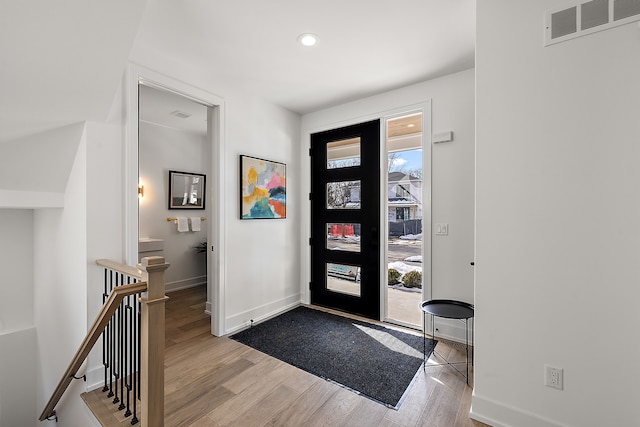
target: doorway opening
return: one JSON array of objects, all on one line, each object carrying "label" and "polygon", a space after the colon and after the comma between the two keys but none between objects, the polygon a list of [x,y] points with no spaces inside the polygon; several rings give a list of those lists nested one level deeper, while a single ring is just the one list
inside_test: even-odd
[{"label": "doorway opening", "polygon": [[[125,259],[127,264],[134,265],[138,262],[139,244],[139,237],[148,237],[139,232],[139,221],[140,191],[144,192],[143,198],[151,197],[149,183],[140,180],[139,160],[140,156],[140,128],[145,119],[140,117],[139,104],[141,87],[148,87],[177,96],[183,101],[187,100],[194,101],[206,110],[206,122],[202,118],[202,123],[206,124],[206,152],[202,154],[208,174],[206,178],[205,198],[206,216],[193,213],[203,211],[188,211],[184,214],[166,215],[166,211],[156,213],[152,220],[176,231],[178,225],[166,218],[187,217],[203,217],[207,219],[201,222],[201,230],[206,230],[206,253],[196,254],[206,258],[206,276],[207,300],[205,306],[206,313],[211,315],[211,333],[221,337],[225,332],[225,316],[223,279],[226,274],[226,265],[224,261],[225,245],[225,205],[219,201],[225,200],[225,189],[222,184],[225,168],[225,146],[224,142],[225,104],[224,99],[210,93],[167,76],[130,63],[127,72],[125,96],[126,100],[126,135],[124,180],[125,184],[124,205],[125,212],[124,225]],[[168,177],[154,190],[165,202],[164,207],[168,208],[169,187]],[[182,154],[179,144],[175,144],[172,153],[177,160]],[[160,154],[152,151],[151,156]],[[178,108],[170,112],[181,110]]]},{"label": "doorway opening", "polygon": [[[207,251],[209,238],[206,221],[211,219],[210,203],[206,203],[209,193],[207,178],[211,176],[210,152],[211,148],[207,119],[211,107],[172,92],[140,83],[139,87],[138,160],[140,194],[138,210],[138,257],[149,256],[163,256],[172,267],[166,271],[166,291],[170,292],[207,284]],[[181,196],[177,203],[172,197],[176,195]]]},{"label": "doorway opening", "polygon": [[423,299],[424,277],[423,265],[424,243],[423,236],[429,236],[423,230],[424,212],[428,207],[423,199],[425,186],[431,185],[427,181],[429,175],[424,173],[423,154],[423,112],[419,112],[386,119],[386,152],[388,167],[386,176],[387,242],[386,259],[387,285],[385,295],[386,321],[418,329],[422,327],[422,317],[419,305]]}]

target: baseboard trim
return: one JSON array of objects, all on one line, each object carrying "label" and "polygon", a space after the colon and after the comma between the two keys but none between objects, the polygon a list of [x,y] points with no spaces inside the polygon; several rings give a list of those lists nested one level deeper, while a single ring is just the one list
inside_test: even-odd
[{"label": "baseboard trim", "polygon": [[274,317],[295,307],[301,304],[301,294],[296,294],[238,314],[227,318],[225,322],[227,326],[224,333],[226,335],[232,334],[251,326],[251,319],[254,325]]},{"label": "baseboard trim", "polygon": [[99,388],[103,387],[104,383],[104,366],[100,366],[92,369],[87,370],[86,373],[87,382],[86,383],[87,392],[89,392]]},{"label": "baseboard trim", "polygon": [[[466,343],[465,336],[465,322],[455,319],[450,319],[435,317],[435,326],[437,329],[435,332],[436,339],[440,338],[464,344]],[[427,316],[427,324],[426,333],[430,335],[431,333],[431,316]],[[473,321],[470,318],[469,331],[469,344],[472,345],[472,339],[471,330]]]},{"label": "baseboard trim", "polygon": [[469,416],[473,419],[495,427],[508,427],[512,426],[525,427],[569,427],[568,425],[560,423],[530,412],[501,403],[491,399],[480,396],[474,393],[472,400],[472,404]]},{"label": "baseboard trim", "polygon": [[471,410],[468,417],[472,419],[488,425],[494,427],[507,427],[507,426],[493,419],[488,418],[477,414],[472,411]]},{"label": "baseboard trim", "polygon": [[201,277],[196,277],[173,282],[169,282],[165,284],[165,292],[167,293],[174,292],[180,290],[191,288],[207,284],[207,276],[199,276]]}]

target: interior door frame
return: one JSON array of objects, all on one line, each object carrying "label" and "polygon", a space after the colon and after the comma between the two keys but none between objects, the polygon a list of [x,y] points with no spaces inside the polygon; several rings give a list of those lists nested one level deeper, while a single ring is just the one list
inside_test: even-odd
[{"label": "interior door frame", "polygon": [[[303,181],[301,198],[304,202],[301,207],[301,225],[300,242],[301,248],[307,248],[303,251],[301,271],[301,301],[305,304],[310,304],[311,259],[311,249],[308,241],[311,236],[311,209],[309,200],[311,167],[308,153],[310,149],[311,135],[320,132],[378,119],[385,123],[388,118],[416,112],[423,112],[423,175],[428,176],[429,184],[423,186],[423,208],[423,235],[429,236],[428,242],[423,242],[423,287],[422,300],[431,299],[432,295],[432,217],[431,213],[432,177],[431,151],[432,143],[432,121],[431,98],[418,103],[398,106],[381,111],[377,110],[341,121],[331,122],[310,128],[303,128],[304,147],[302,155],[301,176],[306,177]],[[387,277],[386,263],[388,247],[388,227],[385,203],[380,216],[380,265],[385,267],[380,269],[380,283],[386,283]],[[386,142],[386,125],[380,125],[380,171],[387,171]],[[380,299],[380,320],[386,320],[386,286],[381,286]],[[387,194],[387,177],[381,177],[380,194],[380,200],[386,200]],[[424,170],[428,165],[428,172]]]},{"label": "interior door frame", "polygon": [[[224,208],[225,192],[223,177],[225,173],[225,99],[162,74],[134,64],[129,64],[126,74],[124,95],[125,115],[124,174],[124,234],[123,238],[125,261],[128,265],[136,265],[138,254],[139,217],[138,212],[139,146],[138,85],[142,84],[175,93],[209,107],[208,112],[208,134],[210,146],[210,173],[208,199],[205,203],[211,207],[210,214],[211,218],[207,223],[207,240],[211,247],[207,252],[207,261],[208,271],[216,274],[207,273],[207,300],[206,311],[211,314],[211,333],[217,336],[225,335],[225,312],[224,308],[226,275],[226,229],[225,225],[226,221]],[[214,194],[218,202],[214,204]]]}]

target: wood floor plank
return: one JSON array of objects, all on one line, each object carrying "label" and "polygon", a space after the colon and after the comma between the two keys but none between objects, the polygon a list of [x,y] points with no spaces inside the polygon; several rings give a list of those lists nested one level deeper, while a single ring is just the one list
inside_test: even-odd
[{"label": "wood floor plank", "polygon": [[308,425],[311,417],[326,401],[339,391],[339,387],[334,384],[319,378],[308,390],[303,393],[290,405],[271,419],[268,423],[269,426],[288,427],[296,427]]},{"label": "wood floor plank", "polygon": [[[265,372],[252,386],[246,388],[242,391],[219,407],[212,411],[208,416],[212,423],[212,425],[221,426],[231,425],[239,415],[243,413],[247,407],[251,407],[266,396],[273,392],[273,390],[281,384],[283,380],[282,374],[284,362],[279,363],[275,368]],[[263,421],[268,422],[268,419]]]},{"label": "wood floor plank", "polygon": [[165,407],[165,427],[188,427],[205,416],[228,400],[234,397],[234,393],[222,386],[217,386],[210,389],[206,389],[203,393],[199,394],[197,398],[193,398],[179,403],[174,410],[169,410]]},{"label": "wood floor plank", "polygon": [[185,329],[187,326],[179,328],[179,332],[177,336],[173,337],[171,340],[176,343],[184,342],[201,335],[205,335],[208,337],[210,334],[210,323],[207,318],[203,320],[207,320],[207,322],[197,322],[201,324],[194,324],[194,326],[188,329]]},{"label": "wood floor plank", "polygon": [[307,421],[306,427],[331,427],[342,426],[348,418],[351,413],[362,399],[367,399],[348,390],[341,388],[334,394],[319,408],[312,415]]},{"label": "wood floor plank", "polygon": [[230,363],[219,366],[215,369],[209,370],[203,370],[203,373],[198,376],[191,379],[185,378],[184,386],[178,388],[172,392],[165,394],[165,410],[167,414],[177,410],[189,401],[198,399],[209,390],[222,385],[224,382],[253,365],[253,364],[245,359],[238,359]]},{"label": "wood floor plank", "polygon": [[387,407],[369,399],[365,399],[360,401],[349,415],[343,425],[345,427],[376,426],[378,426],[382,421],[388,409]]},{"label": "wood floor plank", "polygon": [[377,427],[405,427],[405,425],[399,424],[396,423],[386,418],[383,418],[383,419]]},{"label": "wood floor plank", "polygon": [[402,402],[398,410],[389,410],[385,415],[385,419],[399,425],[406,426],[416,426],[435,386],[435,382],[426,371],[420,368],[414,381],[411,385],[409,392]]},{"label": "wood floor plank", "polygon": [[267,359],[274,359],[273,357],[269,356],[266,354],[253,349],[252,350],[254,351],[247,352],[244,356],[244,357],[253,362],[257,364]]},{"label": "wood floor plank", "polygon": [[[226,368],[230,363],[234,362],[241,363],[243,369],[250,367],[253,363],[242,357],[242,349],[237,349],[237,352],[228,354],[226,358],[214,359],[194,360],[192,364],[184,367],[180,366],[174,366],[165,368],[165,394],[169,394],[182,388],[192,386],[194,380],[207,376],[209,377]],[[226,380],[228,379],[225,375],[221,380]]]},{"label": "wood floor plank", "polygon": [[296,367],[287,364],[286,367],[285,378],[284,383],[289,386],[295,390],[300,394],[303,393],[316,382],[323,379],[312,375],[305,371]]},{"label": "wood floor plank", "polygon": [[436,427],[462,427],[455,425],[457,415],[459,408],[460,400],[466,386],[466,382],[460,381],[459,374],[449,367],[445,367],[449,369],[441,369],[438,374],[434,392],[432,392],[419,421],[417,425],[426,425]]},{"label": "wood floor plank", "polygon": [[300,394],[286,384],[280,384],[274,389],[272,393],[267,394],[253,405],[247,405],[240,414],[239,412],[234,420],[228,425],[236,427],[257,426],[265,425],[274,415],[281,411],[294,399]]},{"label": "wood floor plank", "polygon": [[200,328],[200,329],[204,327],[205,331],[210,331],[211,319],[207,316],[203,316],[203,317],[199,319],[178,327],[178,329],[184,332],[188,331],[192,329]]},{"label": "wood floor plank", "polygon": [[116,418],[112,407],[104,404],[98,394],[91,392],[87,393],[83,393],[81,396],[99,422],[104,425],[117,425],[121,422]]},{"label": "wood floor plank", "polygon": [[227,381],[223,385],[230,390],[237,394],[241,393],[248,388],[253,386],[268,372],[280,366],[281,362],[276,359],[269,358],[262,361],[262,363],[255,364]]},{"label": "wood floor plank", "polygon": [[171,351],[166,351],[165,358],[165,366],[169,367],[173,366],[186,367],[205,360],[218,361],[229,357],[233,357],[241,354],[244,349],[239,347],[227,339],[208,336],[206,339],[200,340],[199,337],[195,337],[194,342],[187,342],[182,346],[172,348]]}]

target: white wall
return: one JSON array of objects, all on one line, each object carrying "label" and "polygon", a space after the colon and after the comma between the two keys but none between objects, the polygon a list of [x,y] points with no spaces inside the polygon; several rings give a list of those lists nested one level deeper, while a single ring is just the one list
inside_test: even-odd
[{"label": "white wall", "polygon": [[[86,323],[88,327],[92,324],[103,304],[102,297],[104,278],[103,268],[95,264],[96,259],[107,259],[124,263],[123,222],[123,168],[122,164],[123,152],[122,142],[123,128],[120,117],[121,113],[120,99],[115,98],[113,118],[104,123],[86,122],[86,155],[87,173],[85,178],[87,190],[86,199],[86,238],[87,242],[86,265]],[[88,358],[87,383],[89,387],[94,387],[103,380],[101,339],[99,340]]]},{"label": "white wall", "polygon": [[[37,328],[37,415],[42,410],[87,332],[87,227],[86,134],[83,133],[65,192],[65,209],[43,209],[34,211],[34,290],[35,324]],[[79,394],[86,389],[83,381],[73,381],[57,408],[60,426],[88,426],[86,419],[81,416],[83,409]]]},{"label": "white wall", "polygon": [[[474,70],[467,70],[462,72],[407,87],[303,116],[302,131],[308,147],[308,133],[339,126],[342,123],[431,100],[433,132],[454,131],[454,138],[452,142],[434,145],[432,149],[432,223],[447,222],[449,226],[449,236],[432,236],[432,297],[463,300],[473,304],[473,270],[470,264],[473,258],[474,127]],[[458,339],[464,339],[464,329],[452,323],[443,327],[443,333]],[[306,202],[302,214],[303,222],[301,232],[302,238],[308,238],[310,212]],[[300,161],[303,166],[302,177],[307,183],[309,175],[309,157],[304,149]],[[308,277],[301,277],[301,283],[308,283]],[[309,192],[308,186],[303,189],[303,195]]]},{"label": "white wall", "polygon": [[[34,168],[33,175],[26,177],[22,183],[15,183],[15,189],[35,195],[27,200],[31,207],[43,208],[42,195],[61,194],[61,209],[0,210],[0,263],[4,278],[0,290],[0,340],[2,367],[0,397],[0,426],[38,425],[37,418],[71,359],[87,330],[87,277],[86,215],[87,209],[86,184],[86,137],[84,124],[67,127],[40,134],[6,145],[10,150],[9,157],[15,156],[14,165],[29,164]],[[65,396],[66,403],[58,407],[63,425],[88,425],[77,399],[68,397],[84,392],[84,382],[75,382]],[[15,177],[5,174],[4,183],[10,188]],[[8,206],[15,202],[7,200]]]},{"label": "white wall", "polygon": [[78,123],[21,138],[0,144],[0,207],[30,209],[28,208],[62,207],[64,202],[64,192],[75,156],[80,138],[84,129],[84,123]]},{"label": "white wall", "polygon": [[[477,3],[476,284],[476,345],[473,415],[497,425],[532,426],[572,426],[637,425],[640,346],[638,342],[638,259],[640,255],[640,199],[638,195],[640,144],[640,79],[640,31],[635,23],[543,48],[543,12],[562,4],[557,1],[492,0]],[[543,386],[543,364],[564,368],[564,391]]]},{"label": "white wall", "polygon": [[36,346],[34,322],[33,243],[33,210],[0,209],[0,270],[2,274],[0,281],[0,427],[5,427],[34,424],[36,385]]},{"label": "white wall", "polygon": [[[210,217],[208,210],[169,210],[167,201],[168,193],[168,178],[169,170],[173,170],[207,174],[208,181],[207,190],[209,194],[212,180],[209,171],[209,150],[204,135],[182,131],[149,123],[139,123],[139,166],[141,181],[144,185],[144,195],[139,204],[139,236],[164,240],[164,257],[171,266],[166,272],[166,286],[168,290],[184,288],[206,282],[206,253],[196,254],[193,248],[203,241],[207,241],[207,223],[201,223],[201,232],[178,232],[176,223],[166,221],[166,217]],[[202,123],[204,130],[207,123]]]},{"label": "white wall", "polygon": [[[226,233],[227,249],[226,314],[228,331],[248,325],[251,319],[257,320],[276,313],[300,302],[300,274],[301,256],[299,248],[300,206],[299,193],[300,189],[299,154],[300,116],[266,102],[230,92],[227,98],[227,167],[225,171],[226,198]],[[286,163],[287,201],[287,219],[240,220],[239,191],[239,158],[240,154]]]},{"label": "white wall", "polygon": [[34,296],[33,287],[33,210],[0,209],[0,270],[2,274],[0,281],[0,333],[18,330],[33,326],[33,317],[34,313],[33,300]]},{"label": "white wall", "polygon": [[36,327],[30,326],[19,330],[0,332],[0,427],[31,426],[37,426],[36,407]]},{"label": "white wall", "polygon": [[[80,138],[84,129],[84,123],[78,123],[16,140],[0,144],[0,189],[46,192],[64,192],[75,156]],[[53,164],[57,165],[54,169],[49,166]]]}]

